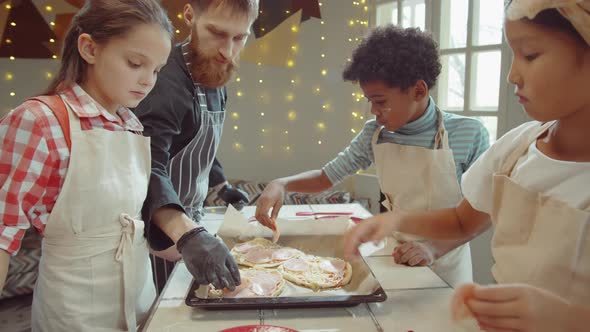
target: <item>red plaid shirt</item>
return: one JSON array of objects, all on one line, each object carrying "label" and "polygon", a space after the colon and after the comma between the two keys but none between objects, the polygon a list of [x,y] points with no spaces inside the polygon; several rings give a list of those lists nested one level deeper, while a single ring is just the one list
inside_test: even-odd
[{"label": "red plaid shirt", "polygon": [[[25,232],[31,225],[42,234],[53,207],[57,199],[68,168],[70,153],[62,130],[54,114],[42,103],[35,101],[27,101],[12,111],[0,120],[0,137],[2,144],[0,151],[0,248],[11,254],[18,252]],[[130,131],[140,133],[144,129],[137,118],[130,110],[123,108],[117,110],[118,117],[110,113],[97,103],[79,85],[74,85],[62,94],[63,99],[79,118],[82,130]]]}]

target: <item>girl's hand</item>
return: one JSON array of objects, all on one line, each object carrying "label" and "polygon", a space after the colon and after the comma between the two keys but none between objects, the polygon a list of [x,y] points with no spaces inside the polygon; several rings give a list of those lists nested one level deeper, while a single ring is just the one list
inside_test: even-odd
[{"label": "girl's hand", "polygon": [[372,241],[377,242],[381,240],[388,235],[392,234],[396,227],[394,216],[394,212],[387,212],[364,220],[354,227],[349,230],[344,236],[344,250],[345,258],[349,260],[357,259],[360,255],[358,248],[363,243]]},{"label": "girl's hand", "polygon": [[507,285],[475,286],[472,297],[467,299],[467,305],[484,331],[493,332],[515,332],[541,332],[566,331],[569,323],[567,318],[569,306],[566,300],[545,290],[524,284],[505,284]]}]

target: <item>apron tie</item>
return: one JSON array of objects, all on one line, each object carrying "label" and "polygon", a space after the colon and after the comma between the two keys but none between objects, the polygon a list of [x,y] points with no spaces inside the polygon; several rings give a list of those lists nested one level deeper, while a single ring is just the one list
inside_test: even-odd
[{"label": "apron tie", "polygon": [[134,231],[138,230],[141,222],[133,218],[126,213],[122,213],[119,218],[119,221],[122,227],[121,232],[121,239],[116,252],[115,258],[117,262],[121,262],[123,266],[124,310],[125,320],[129,331],[134,331],[137,327],[135,312],[136,303],[136,293],[134,288],[135,272],[133,268],[134,260],[135,259],[132,248]]},{"label": "apron tie", "polygon": [[121,262],[125,253],[126,249],[125,248],[132,245],[132,239],[131,237],[133,233],[134,224],[135,220],[131,218],[128,214],[122,213],[119,218],[119,221],[122,227],[121,232],[121,239],[116,252],[115,258],[117,262]]}]

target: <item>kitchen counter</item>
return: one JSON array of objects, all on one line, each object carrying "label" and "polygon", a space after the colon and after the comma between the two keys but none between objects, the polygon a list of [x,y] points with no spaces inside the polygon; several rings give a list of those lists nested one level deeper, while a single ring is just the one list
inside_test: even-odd
[{"label": "kitchen counter", "polygon": [[[388,238],[378,246],[371,244],[363,244],[360,251],[388,296],[387,301],[380,303],[362,304],[354,307],[338,308],[253,310],[207,310],[190,307],[184,303],[192,278],[182,261],[177,264],[166,286],[154,305],[144,329],[150,332],[216,331],[242,325],[268,324],[291,328],[302,332],[373,331],[417,332],[422,331],[448,332],[457,330],[450,320],[448,303],[452,294],[452,288],[427,267],[409,267],[395,264],[390,254],[397,243],[393,238]],[[335,204],[333,205],[303,205],[285,206],[281,209],[280,217],[294,220],[302,218],[294,216],[297,211],[352,211],[356,217],[365,218],[371,215],[359,204]],[[202,223],[212,233],[216,233],[223,219],[224,209],[209,209]],[[242,211],[247,218],[254,215],[254,207],[247,207]]]}]

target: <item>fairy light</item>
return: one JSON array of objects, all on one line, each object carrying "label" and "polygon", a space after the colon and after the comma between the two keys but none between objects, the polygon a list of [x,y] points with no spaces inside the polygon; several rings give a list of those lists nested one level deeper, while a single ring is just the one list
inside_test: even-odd
[{"label": "fairy light", "polygon": [[240,117],[238,112],[232,112],[231,117],[232,115],[232,118],[236,120],[240,118],[238,117]]},{"label": "fairy light", "polygon": [[14,76],[13,75],[12,73],[8,72],[9,73],[5,73],[5,80],[8,81],[12,80]]},{"label": "fairy light", "polygon": [[52,6],[47,5],[45,8],[46,11],[51,12],[53,10]]},{"label": "fairy light", "polygon": [[236,132],[239,128],[237,125],[234,125],[233,128]]},{"label": "fairy light", "polygon": [[241,91],[237,91],[236,94],[238,97],[242,97],[243,96],[243,92]]}]

